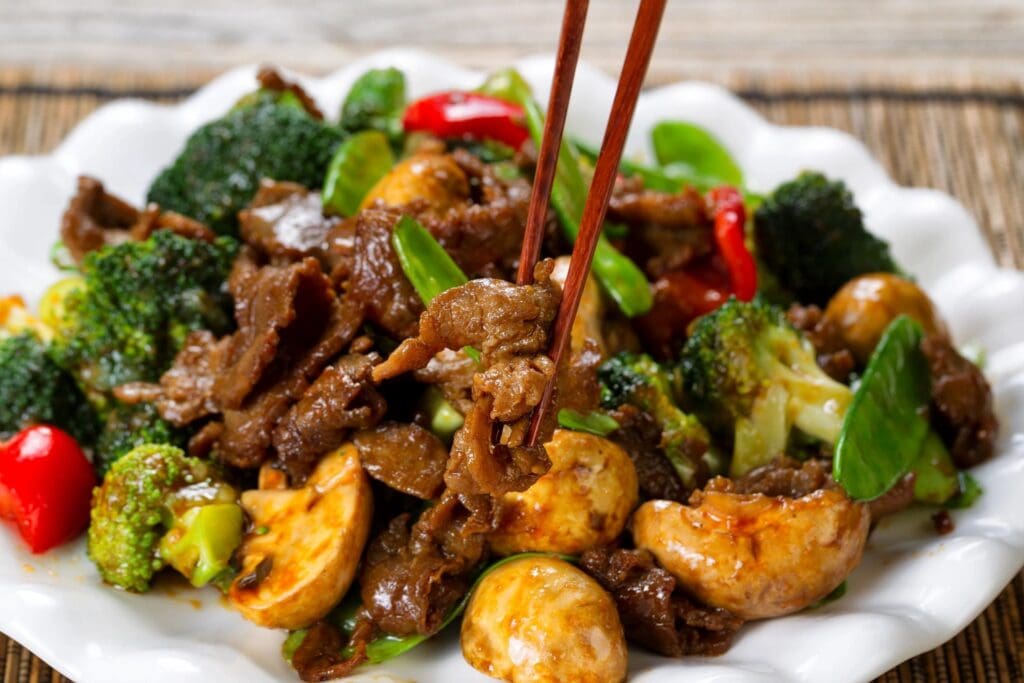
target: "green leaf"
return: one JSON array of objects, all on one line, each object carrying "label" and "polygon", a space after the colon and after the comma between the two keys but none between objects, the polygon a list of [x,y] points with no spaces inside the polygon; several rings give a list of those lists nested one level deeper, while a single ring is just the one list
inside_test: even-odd
[{"label": "green leaf", "polygon": [[403,134],[401,119],[406,103],[406,86],[404,74],[396,68],[370,69],[354,82],[342,105],[340,120],[341,127],[347,131],[375,130],[384,133],[393,144],[398,144]]},{"label": "green leaf", "polygon": [[983,493],[983,489],[974,477],[969,472],[959,472],[959,493],[946,502],[946,507],[950,509],[964,509],[972,506]]},{"label": "green leaf", "polygon": [[[593,271],[598,281],[623,313],[630,318],[648,312],[653,304],[653,297],[646,276],[630,259],[615,249],[603,234],[598,242],[593,261]],[[580,161],[578,153],[567,137],[562,139],[552,190],[551,201],[565,233],[574,242],[578,234],[589,187],[580,171]],[[534,99],[531,90],[520,74],[511,68],[491,75],[480,89],[484,93],[516,103],[523,107],[527,125],[534,143],[539,146],[543,135],[545,114]]]},{"label": "green leaf", "polygon": [[390,171],[396,160],[386,136],[379,131],[367,130],[353,135],[339,145],[328,167],[323,186],[322,199],[325,210],[345,216],[352,216],[358,211],[363,200],[376,183]]},{"label": "green leaf", "polygon": [[948,451],[940,437],[931,429],[925,438],[919,455],[911,470],[915,473],[914,492],[914,500],[930,504],[943,504],[959,492],[959,479],[957,470]]},{"label": "green leaf", "polygon": [[572,430],[590,433],[599,436],[606,436],[619,428],[618,422],[610,416],[602,412],[594,411],[584,414],[574,410],[563,408],[558,413],[557,418],[560,426]]},{"label": "green leaf", "polygon": [[403,215],[398,221],[392,233],[392,245],[396,252],[405,275],[413,285],[425,305],[429,305],[435,296],[451,288],[464,284],[469,280],[445,250],[421,224],[407,215]]},{"label": "green leaf", "polygon": [[859,500],[871,500],[883,494],[898,482],[911,468],[931,427],[921,413],[930,400],[930,379],[927,363],[919,348],[923,333],[921,326],[907,316],[900,316],[890,324],[870,359],[861,383],[847,412],[835,450],[834,476],[852,498]]},{"label": "green leaf", "polygon": [[694,124],[680,121],[665,121],[656,125],[651,132],[652,144],[657,162],[670,177],[685,177],[699,187],[706,188],[722,184],[742,187],[744,180],[743,173],[731,155],[715,137],[703,128]]}]

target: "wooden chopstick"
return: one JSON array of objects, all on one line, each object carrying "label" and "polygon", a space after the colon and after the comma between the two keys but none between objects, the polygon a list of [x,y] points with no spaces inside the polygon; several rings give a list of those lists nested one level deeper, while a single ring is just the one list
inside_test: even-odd
[{"label": "wooden chopstick", "polygon": [[[667,0],[641,0],[598,159],[595,166],[593,178],[584,208],[579,233],[576,240],[557,315],[549,354],[558,369],[568,347],[572,325],[578,309],[583,290],[600,234],[618,170],[626,138],[649,63]],[[548,383],[541,401],[534,411],[526,441],[527,447],[536,445],[542,423],[551,406],[558,372]]]},{"label": "wooden chopstick", "polygon": [[531,284],[535,265],[539,258],[544,235],[544,229],[574,77],[579,57],[589,0],[567,0],[563,20],[541,145],[539,151],[517,275],[517,284]]}]

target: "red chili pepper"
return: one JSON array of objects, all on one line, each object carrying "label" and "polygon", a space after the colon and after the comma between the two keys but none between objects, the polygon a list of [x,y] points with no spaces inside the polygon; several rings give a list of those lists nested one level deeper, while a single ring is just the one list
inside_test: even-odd
[{"label": "red chili pepper", "polygon": [[719,258],[712,257],[690,265],[684,270],[669,271],[658,278],[652,286],[654,301],[652,309],[646,314],[633,320],[647,347],[657,356],[663,358],[671,357],[678,341],[686,336],[688,327],[693,320],[718,308],[727,301],[731,293],[727,276]]},{"label": "red chili pepper", "polygon": [[0,518],[13,520],[33,553],[41,553],[74,538],[88,526],[92,490],[96,482],[92,467],[76,441],[62,430],[48,426],[33,426],[25,429],[8,442],[0,446]]},{"label": "red chili pepper", "polygon": [[429,96],[411,103],[403,115],[403,126],[406,131],[426,131],[443,138],[457,138],[492,139],[518,150],[530,134],[525,126],[523,108],[515,104],[498,98],[471,92],[449,91]]},{"label": "red chili pepper", "polygon": [[745,229],[746,215],[742,196],[736,188],[723,186],[710,190],[708,197],[713,207],[714,219],[714,234],[717,246],[728,270],[733,292],[739,300],[749,301],[755,296],[757,288],[757,274],[755,262],[745,243]]}]

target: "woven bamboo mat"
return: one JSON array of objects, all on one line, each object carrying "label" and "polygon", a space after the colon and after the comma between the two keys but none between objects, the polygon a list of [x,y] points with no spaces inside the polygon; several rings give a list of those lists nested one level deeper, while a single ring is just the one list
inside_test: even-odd
[{"label": "woven bamboo mat", "polygon": [[[999,263],[1024,269],[1024,89],[1021,82],[963,78],[954,82],[873,80],[852,82],[819,79],[809,76],[788,79],[737,76],[724,82],[774,122],[797,125],[820,125],[846,130],[865,142],[899,184],[936,187],[960,199],[977,219]],[[45,152],[53,148],[79,120],[108,100],[128,96],[171,102],[181,98],[212,74],[196,71],[156,75],[152,74],[0,68],[0,154]],[[1022,573],[974,623],[946,645],[907,662],[878,679],[884,683],[936,681],[958,683],[1024,680],[1024,577]],[[17,643],[0,635],[0,666],[4,683],[62,682],[66,680]]]}]

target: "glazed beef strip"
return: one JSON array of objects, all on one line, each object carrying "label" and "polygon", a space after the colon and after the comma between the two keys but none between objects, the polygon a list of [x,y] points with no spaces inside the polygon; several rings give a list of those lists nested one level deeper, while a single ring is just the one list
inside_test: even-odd
[{"label": "glazed beef strip", "polygon": [[[445,476],[446,485],[457,493],[498,495],[513,490],[525,490],[551,466],[542,446],[523,447],[528,412],[535,406],[556,369],[544,353],[548,344],[548,330],[557,310],[559,293],[549,280],[552,262],[538,264],[533,285],[519,286],[503,280],[477,279],[438,295],[420,318],[419,336],[405,340],[385,362],[373,369],[376,382],[426,367],[438,352],[471,346],[480,352],[483,369],[473,376],[472,404],[462,428],[456,434]],[[493,444],[495,424],[501,422],[511,427],[500,443]]]},{"label": "glazed beef strip", "polygon": [[373,428],[356,432],[353,441],[359,452],[363,468],[369,475],[393,489],[424,500],[432,500],[440,495],[444,487],[444,472],[449,453],[443,443],[432,433],[419,425],[388,421]]},{"label": "glazed beef strip", "polygon": [[267,66],[262,66],[257,75],[257,79],[262,89],[278,92],[288,92],[294,95],[299,101],[308,114],[321,121],[324,117],[314,101],[299,84],[286,79],[274,68]]},{"label": "glazed beef strip", "polygon": [[61,240],[75,262],[80,264],[87,253],[104,247],[135,240],[146,240],[154,231],[166,229],[187,238],[208,241],[216,239],[214,233],[201,223],[173,212],[163,212],[154,204],[141,211],[107,191],[99,180],[85,175],[78,177],[77,192],[70,202],[63,216],[60,230]]},{"label": "glazed beef strip", "polygon": [[239,213],[239,226],[241,239],[255,249],[272,264],[286,264],[311,255],[326,263],[328,235],[341,220],[337,218],[324,216],[320,194],[312,191],[297,183],[263,180],[250,205]]},{"label": "glazed beef strip", "polygon": [[[228,465],[253,469],[273,456],[298,481],[302,481],[321,454],[338,446],[352,430],[373,427],[387,409],[369,378],[374,359],[356,353],[331,364],[359,334],[363,323],[362,307],[347,299],[338,299],[316,259],[309,257],[287,266],[262,265],[255,251],[248,248],[237,258],[228,286],[235,298],[236,333],[217,341],[208,333],[193,333],[161,381],[156,402],[162,417],[180,427],[210,418],[193,439],[189,450],[198,455],[211,454]],[[137,395],[139,387],[129,387]]]},{"label": "glazed beef strip", "polygon": [[622,405],[612,415],[619,425],[618,429],[608,436],[629,454],[636,470],[641,497],[645,500],[671,500],[686,503],[690,492],[679,478],[660,446],[662,431],[656,420],[650,414],[630,405]]},{"label": "glazed beef strip", "polygon": [[979,368],[961,355],[945,334],[933,334],[924,339],[921,348],[929,363],[932,381],[932,417],[934,425],[948,447],[956,465],[962,469],[973,466],[992,458],[998,430],[998,421],[995,415],[991,387]]},{"label": "glazed beef strip", "polygon": [[354,228],[351,264],[335,264],[335,272],[347,274],[346,292],[355,301],[364,306],[367,319],[397,340],[417,335],[419,315],[424,310],[421,300],[410,282],[405,276],[391,243],[392,228],[403,213],[394,209],[374,208],[361,211],[352,219]]},{"label": "glazed beef strip", "polygon": [[486,535],[496,527],[496,506],[487,496],[462,496],[447,490],[434,505],[424,511],[411,526],[409,514],[396,517],[383,532],[372,541],[367,550],[360,579],[361,596],[366,617],[384,632],[395,635],[430,634],[436,632],[453,607],[467,592],[477,569],[486,558]]},{"label": "glazed beef strip", "polygon": [[376,358],[360,354],[349,354],[325,369],[310,387],[277,424],[273,434],[273,444],[277,458],[294,481],[304,481],[323,454],[334,450],[341,446],[354,430],[367,429],[375,425],[383,418],[387,408],[385,401],[370,380],[370,373]]},{"label": "glazed beef strip", "polygon": [[669,271],[682,268],[697,258],[709,255],[713,250],[712,220],[705,201],[698,192],[689,186],[676,194],[641,189],[628,181],[617,186],[609,204],[608,219],[613,222],[623,223],[630,228],[630,238],[626,245],[632,258],[643,267],[650,278],[655,279]]},{"label": "glazed beef strip", "polygon": [[685,593],[671,574],[657,565],[652,555],[646,550],[598,548],[584,552],[580,560],[580,567],[598,581],[613,596],[627,637],[634,642],[657,653],[671,657],[720,655],[727,651],[737,630],[744,621],[723,609],[705,606]]}]

